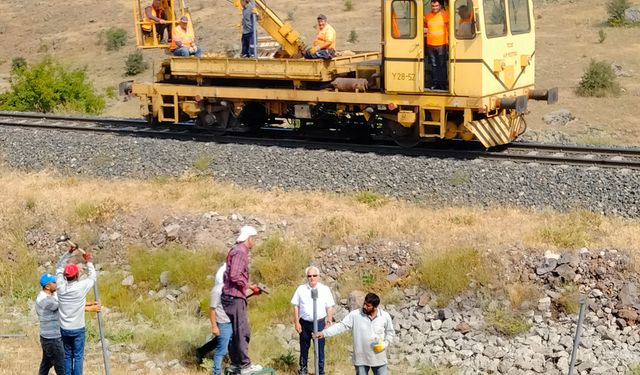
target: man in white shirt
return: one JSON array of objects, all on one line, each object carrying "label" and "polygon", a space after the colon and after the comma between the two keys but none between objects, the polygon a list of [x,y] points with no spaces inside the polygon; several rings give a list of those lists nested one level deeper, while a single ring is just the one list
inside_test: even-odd
[{"label": "man in white shirt", "polygon": [[[320,274],[318,267],[311,266],[306,268],[305,273],[307,279],[307,283],[301,285],[297,288],[291,301],[294,306],[294,320],[295,328],[299,335],[300,349],[299,370],[299,374],[303,375],[308,373],[308,355],[314,327],[313,316],[313,308],[312,289],[317,289],[318,295],[316,302],[316,308],[317,330],[321,331],[332,324],[333,316],[333,307],[335,303],[329,287],[319,282]],[[324,375],[324,339],[318,339],[318,348],[319,375]]]},{"label": "man in white shirt", "polygon": [[96,271],[92,261],[92,255],[88,252],[83,253],[83,258],[87,265],[88,275],[85,279],[79,280],[79,268],[77,264],[68,262],[77,247],[71,247],[60,259],[56,269],[57,294],[59,302],[59,316],[61,332],[65,355],[65,375],[81,375],[83,371],[83,360],[85,341],[85,315],[86,295],[93,287],[97,278]]},{"label": "man in white shirt", "polygon": [[370,370],[374,375],[388,375],[386,349],[393,340],[395,333],[390,315],[379,307],[380,299],[375,293],[367,293],[362,308],[351,311],[342,321],[318,333],[317,337],[321,338],[334,336],[348,331],[352,332],[353,348],[353,362],[356,375],[368,375]]}]

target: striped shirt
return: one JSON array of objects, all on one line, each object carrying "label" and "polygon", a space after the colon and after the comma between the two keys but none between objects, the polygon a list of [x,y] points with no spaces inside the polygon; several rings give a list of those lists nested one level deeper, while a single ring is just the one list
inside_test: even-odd
[{"label": "striped shirt", "polygon": [[61,337],[58,313],[58,308],[59,304],[56,294],[49,294],[43,291],[40,291],[36,299],[36,310],[40,324],[40,337],[48,339],[53,339]]},{"label": "striped shirt", "polygon": [[249,250],[244,243],[238,243],[232,247],[228,254],[226,262],[227,266],[224,276],[224,284],[222,294],[228,296],[245,299],[247,298],[245,292],[249,284]]}]

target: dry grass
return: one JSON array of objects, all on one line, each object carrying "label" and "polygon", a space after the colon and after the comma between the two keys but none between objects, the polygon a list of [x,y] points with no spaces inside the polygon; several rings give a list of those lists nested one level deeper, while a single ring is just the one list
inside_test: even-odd
[{"label": "dry grass", "polygon": [[[291,324],[290,297],[296,285],[302,282],[302,271],[311,259],[314,247],[322,236],[329,236],[337,243],[361,244],[402,239],[418,243],[429,261],[460,279],[443,289],[442,295],[453,295],[449,289],[464,290],[472,280],[485,282],[482,272],[485,257],[509,255],[515,247],[528,250],[584,246],[628,250],[635,254],[640,250],[636,235],[640,229],[640,221],[603,217],[583,211],[562,214],[507,208],[430,208],[365,192],[347,196],[306,192],[258,191],[216,182],[210,178],[187,176],[180,178],[161,177],[145,181],[93,179],[63,176],[45,172],[32,175],[0,168],[0,231],[5,234],[0,237],[0,294],[10,305],[22,309],[35,293],[37,263],[30,253],[24,237],[25,228],[40,227],[54,233],[66,230],[82,241],[91,243],[96,241],[100,225],[106,225],[113,215],[133,215],[142,210],[146,220],[159,225],[165,216],[214,210],[225,213],[235,212],[264,219],[268,222],[289,222],[284,230],[262,240],[255,249],[254,278],[272,284],[272,295],[258,297],[249,303],[253,334],[251,350],[256,362],[267,363],[288,353],[272,336],[273,323]],[[133,321],[146,321],[153,330],[141,331],[114,327],[108,333],[113,341],[138,343],[151,351],[162,350],[163,354],[182,356],[207,333],[206,318],[188,318],[184,326],[179,324],[189,313],[185,311],[170,311],[161,303],[139,296],[138,290],[126,290],[119,285],[123,275],[105,273],[100,280],[103,302]],[[152,258],[144,250],[131,248],[129,262],[138,282],[150,286],[156,283],[159,263],[167,267],[166,259],[189,251],[189,259],[196,257],[203,268],[193,268],[194,281],[183,271],[192,262],[175,262],[175,278],[194,287],[193,306],[197,304],[197,295],[207,288],[199,282],[220,262],[215,249],[159,249]],[[381,290],[387,304],[395,289],[387,282],[384,270],[369,266],[363,266],[342,277],[340,289],[360,288]],[[351,373],[348,350],[351,337],[347,334],[331,340],[327,362],[334,374]],[[6,349],[0,350],[0,374],[18,373],[33,362],[33,355],[11,354],[12,361],[5,367]],[[505,288],[514,307],[521,306],[536,295],[534,286],[513,284]],[[39,353],[36,330],[35,336],[21,341],[26,353]],[[499,314],[497,320],[506,324],[505,330],[520,329],[519,322]],[[427,270],[420,273],[436,275],[429,285],[445,285],[448,281],[444,276]],[[113,374],[126,373],[125,366],[114,368]],[[184,332],[170,337],[168,344],[166,332]],[[459,259],[458,263],[448,264],[445,259]],[[283,262],[273,263],[276,256]]]},{"label": "dry grass", "polygon": [[524,309],[531,308],[543,294],[543,290],[540,286],[530,283],[517,282],[506,287],[511,305],[514,309]]},{"label": "dry grass", "polygon": [[492,273],[487,259],[478,251],[472,248],[454,248],[439,254],[425,256],[417,270],[422,285],[436,293],[437,297],[436,302],[438,306],[446,306],[452,298],[467,290],[472,281],[485,285],[492,280]]}]

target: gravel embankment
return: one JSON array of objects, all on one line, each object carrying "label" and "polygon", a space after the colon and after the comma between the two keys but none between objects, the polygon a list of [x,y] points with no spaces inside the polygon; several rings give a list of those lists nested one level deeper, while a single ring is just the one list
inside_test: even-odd
[{"label": "gravel embankment", "polygon": [[142,178],[165,175],[177,176],[194,169],[194,161],[208,158],[212,160],[210,173],[218,179],[265,189],[275,188],[348,192],[368,190],[397,197],[437,204],[508,205],[535,208],[573,209],[580,208],[602,213],[632,217],[640,217],[640,171],[556,166],[475,160],[465,161],[446,159],[389,156],[318,150],[287,149],[287,148],[115,136],[111,135],[11,128],[0,127],[0,159],[10,167],[25,170],[57,169],[72,174]]}]

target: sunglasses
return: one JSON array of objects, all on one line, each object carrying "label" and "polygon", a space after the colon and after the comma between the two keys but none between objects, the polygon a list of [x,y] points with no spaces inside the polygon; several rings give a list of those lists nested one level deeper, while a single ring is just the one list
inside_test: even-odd
[{"label": "sunglasses", "polygon": [[318,277],[318,275],[316,274],[312,275],[307,275],[307,278],[316,277]]}]

